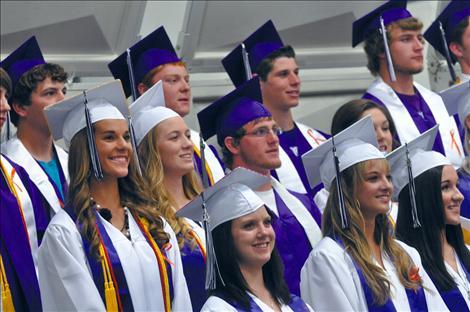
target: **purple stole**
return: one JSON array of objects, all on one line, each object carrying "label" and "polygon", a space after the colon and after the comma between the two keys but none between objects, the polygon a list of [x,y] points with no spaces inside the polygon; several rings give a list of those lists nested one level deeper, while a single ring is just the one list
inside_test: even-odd
[{"label": "purple stole", "polygon": [[[222,299],[231,305],[240,312],[264,312],[255,302],[251,296],[250,298],[250,308],[251,309],[247,310],[241,307],[236,301],[225,296],[222,292],[216,291],[214,295]],[[293,311],[298,312],[310,312],[309,308],[301,298],[295,295],[291,294],[291,301],[288,305]]]},{"label": "purple stole", "polygon": [[192,251],[188,243],[185,239],[185,244],[181,250],[181,254],[184,273],[186,280],[189,292],[193,310],[196,311],[200,311],[205,302],[207,298],[207,294],[205,290],[205,263],[204,258],[202,252],[197,244]]},{"label": "purple stole", "polygon": [[470,219],[470,175],[461,169],[459,169],[458,172],[459,181],[459,185],[458,187],[462,194],[464,195],[464,199],[461,205],[461,210],[460,212],[462,217],[464,217],[468,219]]},{"label": "purple stole", "polygon": [[[440,294],[447,307],[450,311],[470,311],[464,298],[458,287],[456,286],[455,288],[447,291],[439,291]],[[461,261],[460,263],[465,273],[465,275],[468,281],[470,281],[470,275],[468,271]],[[433,278],[430,275],[431,279]],[[437,285],[436,283],[433,284]]]},{"label": "purple stole", "polygon": [[[115,287],[118,289],[119,295],[118,301],[120,300],[123,311],[134,311],[132,300],[129,290],[124,272],[117,252],[105,228],[95,207],[92,207],[96,216],[96,225],[104,247],[109,258],[112,268],[112,274],[116,283]],[[105,295],[103,273],[101,262],[92,256],[90,252],[90,243],[82,235],[82,240],[84,245],[84,249],[92,274],[93,279],[104,303],[106,302]],[[171,268],[167,262],[167,267],[170,289],[170,298],[172,302],[174,296],[173,285],[171,275]],[[77,217],[70,206],[65,206],[66,211],[75,223],[77,222]]]},{"label": "purple stole", "polygon": [[[416,94],[419,101],[419,106],[423,115],[422,117],[417,110],[410,102],[410,96],[403,95],[398,93],[396,93],[402,102],[412,118],[416,126],[420,133],[422,133],[436,125],[435,119],[429,107],[420,94],[416,88],[415,89]],[[441,153],[446,156],[440,133],[438,131],[435,142],[433,146],[433,150]],[[385,106],[382,101],[370,93],[366,93],[363,95],[363,99],[368,99],[373,101],[380,105]],[[395,122],[396,126],[399,127],[398,122]],[[401,141],[397,136],[398,141]]]},{"label": "purple stole", "polygon": [[[16,197],[11,193],[7,184],[2,175],[0,177],[0,251],[3,261],[8,282],[10,286],[12,297],[14,307],[16,311],[42,311],[42,306],[38,281],[33,260],[31,253],[31,246],[27,232]],[[40,194],[33,183],[31,183],[25,170],[12,162],[10,162],[15,169],[27,191],[31,199],[37,223],[40,212],[38,208],[42,207],[41,198]]]},{"label": "purple stole", "polygon": [[[195,150],[193,153],[194,159],[194,163],[195,169],[202,181],[203,174],[203,170],[201,162],[201,159]],[[216,150],[212,145],[206,143],[206,149],[209,148],[210,148],[219,162],[220,166],[225,170],[225,167],[220,159]],[[213,185],[212,181],[208,181],[208,185],[212,186]],[[206,166],[207,164],[207,157],[206,159]],[[209,176],[208,174],[208,178],[209,180]]]},{"label": "purple stole", "polygon": [[[384,305],[379,306],[374,303],[374,299],[372,291],[367,282],[361,269],[357,264],[355,260],[351,257],[353,263],[358,274],[365,297],[368,308],[368,311],[386,312],[391,311],[395,312],[397,311],[390,297]],[[410,307],[410,311],[428,311],[428,309],[424,291],[422,287],[415,291],[411,289],[405,289]],[[338,245],[345,249],[344,245],[341,239],[334,237],[329,236],[335,240]]]},{"label": "purple stole", "polygon": [[273,190],[279,217],[273,215],[272,225],[276,235],[276,245],[284,265],[284,277],[291,293],[296,295],[300,295],[300,272],[313,246],[311,246],[307,236],[302,226],[283,201],[274,189]]}]

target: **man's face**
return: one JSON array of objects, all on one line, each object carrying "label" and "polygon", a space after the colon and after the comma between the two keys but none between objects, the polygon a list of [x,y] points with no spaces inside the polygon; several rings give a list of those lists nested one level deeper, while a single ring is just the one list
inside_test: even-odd
[{"label": "man's face", "polygon": [[66,92],[66,88],[63,82],[54,81],[49,77],[40,82],[30,95],[31,105],[27,106],[14,105],[14,109],[22,118],[22,122],[29,123],[39,130],[48,130],[48,125],[43,111],[45,107],[56,103],[64,99]]},{"label": "man's face", "polygon": [[288,110],[298,105],[299,101],[301,82],[299,76],[299,69],[295,58],[279,57],[273,63],[273,67],[267,77],[266,81],[260,80],[260,86],[262,91],[263,101],[270,109],[281,110]]},{"label": "man's face", "polygon": [[[470,67],[470,16],[469,18],[469,23],[466,28],[462,35],[462,45],[456,42],[451,42],[449,46],[452,52],[457,58],[459,62],[463,65],[462,63],[466,64],[465,68],[466,68]],[[468,74],[470,73],[465,73]]]},{"label": "man's face", "polygon": [[397,73],[413,75],[419,73],[423,70],[423,55],[424,39],[421,30],[404,30],[400,28],[394,28],[391,32],[391,37],[390,50],[392,57],[394,68]]},{"label": "man's face", "polygon": [[191,104],[191,90],[189,82],[189,75],[185,67],[180,65],[166,64],[160,71],[156,73],[152,79],[152,84],[154,84],[161,80],[162,80],[166,106],[176,112],[182,117],[186,116],[189,113]]},{"label": "man's face", "polygon": [[263,120],[257,123],[253,122],[248,123],[244,127],[246,131],[245,135],[241,138],[234,156],[234,162],[235,166],[241,166],[253,170],[262,174],[267,174],[270,170],[278,168],[281,166],[281,161],[279,157],[279,140],[277,134],[279,128],[274,120]]}]

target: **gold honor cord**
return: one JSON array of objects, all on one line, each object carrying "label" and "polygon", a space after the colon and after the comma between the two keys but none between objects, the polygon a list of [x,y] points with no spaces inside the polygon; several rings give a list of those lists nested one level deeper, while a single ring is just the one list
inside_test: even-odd
[{"label": "gold honor cord", "polygon": [[4,311],[15,311],[12,298],[11,292],[7,278],[3,262],[3,258],[0,254],[0,270],[1,268],[0,280],[2,295],[2,306]]},{"label": "gold honor cord", "polygon": [[104,284],[105,296],[106,311],[122,311],[119,308],[116,290],[114,284],[111,273],[107,257],[102,242],[100,242],[99,251],[101,259],[101,263],[102,267]]}]

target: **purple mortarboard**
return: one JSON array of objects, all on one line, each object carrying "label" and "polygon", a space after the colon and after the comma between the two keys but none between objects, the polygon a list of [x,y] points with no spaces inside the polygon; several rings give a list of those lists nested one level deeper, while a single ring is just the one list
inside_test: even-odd
[{"label": "purple mortarboard", "polygon": [[[450,44],[450,36],[459,23],[470,16],[470,1],[454,1],[456,0],[450,2],[437,18],[426,31],[424,34],[425,39],[442,55],[445,57],[450,56],[451,64],[455,64],[456,60],[449,52],[447,44]],[[444,42],[441,30],[441,25],[445,35],[446,45]]]},{"label": "purple mortarboard", "polygon": [[[272,21],[269,20],[259,28],[232,51],[221,61],[225,69],[235,86],[238,86],[248,80],[247,78],[256,70],[261,61],[273,52],[284,46],[282,41]],[[249,56],[247,58],[245,53]]]},{"label": "purple mortarboard", "polygon": [[202,137],[206,140],[216,134],[219,145],[223,146],[224,139],[228,136],[233,136],[238,129],[253,120],[264,117],[270,117],[271,114],[262,103],[262,97],[259,85],[259,78],[256,77],[240,86],[230,93],[217,100],[197,114],[198,119],[200,126]]},{"label": "purple mortarboard", "polygon": [[411,13],[406,9],[407,1],[392,0],[387,2],[361,18],[356,20],[353,24],[352,41],[352,46],[354,47],[363,41],[366,40],[368,35],[372,33],[381,28],[380,17],[383,17],[384,25],[386,26],[396,21],[403,19],[412,17]]},{"label": "purple mortarboard", "polygon": [[[166,32],[163,26],[161,26],[153,32],[142,39],[131,47],[130,48],[131,61],[134,75],[133,79],[135,83],[134,87],[135,89],[149,71],[160,65],[182,61],[178,57]],[[127,51],[108,64],[109,69],[115,78],[121,80],[123,85],[126,97],[130,96],[132,92],[127,59]]]},{"label": "purple mortarboard", "polygon": [[32,36],[0,63],[0,67],[4,69],[9,75],[11,79],[12,83],[12,93],[14,89],[16,84],[24,73],[25,73],[37,65],[46,63],[41,52],[40,48],[35,36]]}]

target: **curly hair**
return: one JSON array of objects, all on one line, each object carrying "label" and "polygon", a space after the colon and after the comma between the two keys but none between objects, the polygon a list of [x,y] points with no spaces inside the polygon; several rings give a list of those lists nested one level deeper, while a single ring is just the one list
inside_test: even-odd
[{"label": "curly hair", "polygon": [[[150,188],[150,193],[153,199],[158,202],[157,208],[175,232],[180,250],[184,245],[185,240],[190,242],[190,247],[193,249],[196,245],[196,241],[191,234],[191,226],[184,218],[175,216],[176,209],[176,205],[171,195],[170,190],[167,190],[164,184],[164,168],[158,148],[158,125],[147,134],[139,145],[138,152],[141,165],[143,169],[145,182]],[[199,194],[202,190],[196,173],[193,169],[192,172],[188,173],[182,177],[183,188],[186,198],[191,200]]]},{"label": "curly hair", "polygon": [[[36,90],[37,86],[46,79],[49,78],[53,81],[65,83],[67,81],[68,75],[60,65],[51,63],[44,63],[36,66],[21,76],[21,77],[15,85],[12,96],[12,103],[23,106],[27,106],[31,105],[31,93]],[[14,125],[18,127],[19,116],[13,108],[11,111],[11,120]]]},{"label": "curly hair", "polygon": [[[93,208],[93,204],[90,198],[90,185],[92,177],[92,171],[90,156],[87,141],[86,129],[82,129],[72,138],[69,150],[69,156],[68,167],[70,178],[69,188],[67,196],[67,205],[72,207],[73,211],[77,216],[77,222],[80,226],[80,232],[90,243],[90,250],[86,251],[91,253],[96,259],[100,259],[99,252],[99,238],[96,226],[96,218]],[[138,217],[144,217],[149,223],[149,231],[159,246],[165,246],[169,241],[169,234],[164,231],[164,222],[157,210],[152,208],[157,205],[149,196],[148,190],[143,180],[137,170],[135,163],[131,157],[129,167],[128,176],[118,179],[118,186],[122,204],[127,207],[132,212],[136,213]]]},{"label": "curly hair", "polygon": [[[356,197],[357,190],[365,180],[364,173],[369,165],[373,162],[379,162],[382,167],[389,169],[388,162],[384,159],[375,159],[362,162],[348,168],[341,173],[342,181],[343,194],[345,201],[346,211],[349,221],[349,228],[342,229],[341,219],[338,204],[339,203],[336,184],[333,182],[323,216],[322,231],[324,236],[339,237],[344,244],[345,249],[361,269],[365,277],[367,283],[371,289],[373,294],[375,304],[382,305],[390,298],[391,290],[391,284],[382,268],[374,263],[370,256],[372,251],[367,241],[364,231],[364,218],[360,208],[360,204]],[[409,274],[410,269],[413,265],[411,258],[406,252],[392,237],[393,228],[386,214],[379,214],[375,219],[374,239],[381,249],[389,255],[397,271],[400,282],[405,288],[417,290],[421,285],[421,281],[417,282],[410,279]]]},{"label": "curly hair", "polygon": [[[367,67],[372,75],[376,76],[379,72],[380,66],[380,61],[379,54],[385,53],[385,49],[382,35],[378,29],[375,31],[371,32],[365,41],[364,49],[366,53],[368,61]],[[391,34],[393,30],[399,28],[403,30],[412,30],[414,31],[423,29],[423,23],[416,18],[410,17],[411,18],[402,19],[392,23],[386,26],[387,34],[387,41],[390,46],[391,40]]]}]

